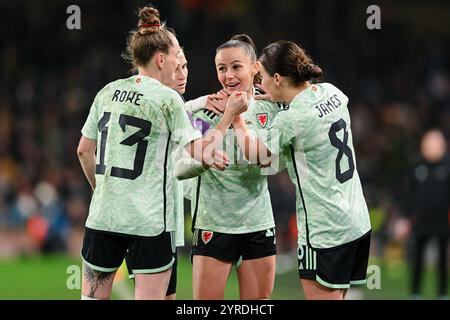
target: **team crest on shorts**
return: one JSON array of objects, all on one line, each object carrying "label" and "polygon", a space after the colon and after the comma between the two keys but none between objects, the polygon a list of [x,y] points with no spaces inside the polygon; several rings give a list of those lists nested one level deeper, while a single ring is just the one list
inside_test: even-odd
[{"label": "team crest on shorts", "polygon": [[268,120],[268,114],[266,113],[259,113],[255,116],[257,116],[258,123],[264,128],[266,127]]},{"label": "team crest on shorts", "polygon": [[205,243],[203,244],[206,244],[211,240],[213,236],[213,232],[211,231],[202,231],[201,237],[203,242]]}]

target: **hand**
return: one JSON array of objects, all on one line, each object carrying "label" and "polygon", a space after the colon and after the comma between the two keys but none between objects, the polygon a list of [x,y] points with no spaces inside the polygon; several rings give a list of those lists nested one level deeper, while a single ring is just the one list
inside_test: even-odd
[{"label": "hand", "polygon": [[226,152],[221,150],[216,150],[213,155],[209,162],[210,164],[207,165],[208,168],[211,167],[224,172],[225,168],[229,165],[229,160]]},{"label": "hand", "polygon": [[272,97],[265,87],[261,84],[255,84],[255,86],[262,90],[264,93],[262,94],[254,95],[254,99],[257,100],[262,100],[274,102],[278,102],[276,101],[274,101]]},{"label": "hand", "polygon": [[228,98],[231,94],[227,91],[225,89],[221,89],[221,90],[217,92],[217,95],[221,96],[223,99],[227,99],[228,101]]},{"label": "hand", "polygon": [[236,116],[248,110],[248,105],[247,94],[244,92],[239,92],[237,91],[232,93],[228,100],[228,102],[226,106],[226,111],[232,116]]},{"label": "hand", "polygon": [[228,99],[229,95],[223,90],[222,90],[215,94],[208,95],[206,104],[205,108],[215,113],[215,114],[219,114],[224,113]]}]

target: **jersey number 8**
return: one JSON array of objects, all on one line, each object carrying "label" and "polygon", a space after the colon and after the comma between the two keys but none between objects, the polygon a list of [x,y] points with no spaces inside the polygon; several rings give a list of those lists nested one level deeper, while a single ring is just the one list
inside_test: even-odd
[{"label": "jersey number 8", "polygon": [[[347,130],[347,124],[342,118],[332,124],[328,133],[330,141],[333,146],[338,149],[338,153],[335,161],[336,169],[336,178],[340,183],[344,183],[353,177],[355,167],[354,163],[353,154],[351,149],[348,145],[348,138],[349,134]],[[341,167],[340,165],[343,155],[347,155],[349,168],[345,172],[341,172]],[[343,141],[341,141],[337,136],[337,132],[343,129],[344,130]]]}]

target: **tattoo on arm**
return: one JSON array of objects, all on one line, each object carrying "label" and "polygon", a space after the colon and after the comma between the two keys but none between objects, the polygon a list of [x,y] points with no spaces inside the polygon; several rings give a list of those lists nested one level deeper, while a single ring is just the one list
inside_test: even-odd
[{"label": "tattoo on arm", "polygon": [[115,272],[103,272],[95,270],[90,267],[86,264],[84,262],[84,276],[88,281],[90,284],[90,291],[88,297],[94,298],[95,293],[99,286],[102,286],[108,283],[108,282],[113,276]]}]

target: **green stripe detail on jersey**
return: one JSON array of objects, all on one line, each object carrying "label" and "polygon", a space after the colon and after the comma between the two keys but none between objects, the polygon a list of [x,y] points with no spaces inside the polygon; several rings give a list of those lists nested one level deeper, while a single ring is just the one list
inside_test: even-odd
[{"label": "green stripe detail on jersey", "polygon": [[113,268],[107,268],[96,266],[88,262],[82,257],[83,262],[91,268],[97,271],[104,272],[109,272],[107,273],[114,272],[120,267],[120,266]]},{"label": "green stripe detail on jersey", "polygon": [[329,288],[336,289],[348,289],[350,286],[350,284],[332,284],[327,282],[322,279],[317,275],[316,276],[316,281],[322,285]]},{"label": "green stripe detail on jersey", "polygon": [[313,259],[314,263],[313,266],[313,270],[316,270],[316,264],[317,258],[316,251],[313,251]]},{"label": "green stripe detail on jersey", "polygon": [[172,253],[175,254],[176,252],[176,240],[175,238],[176,232],[170,232],[171,244]]},{"label": "green stripe detail on jersey", "polygon": [[198,237],[199,229],[194,229],[192,239],[192,246],[198,246]]},{"label": "green stripe detail on jersey", "polygon": [[153,269],[134,269],[131,271],[135,274],[146,274],[159,273],[165,271],[170,268],[171,268],[174,263],[175,259],[175,258],[172,257],[172,259],[170,263],[162,267]]},{"label": "green stripe detail on jersey", "polygon": [[350,284],[353,285],[363,285],[367,283],[367,280],[365,279],[363,280],[358,280],[350,281]]},{"label": "green stripe detail on jersey", "polygon": [[309,249],[310,248],[306,247],[305,254],[305,259],[306,269],[310,269],[309,264]]}]

